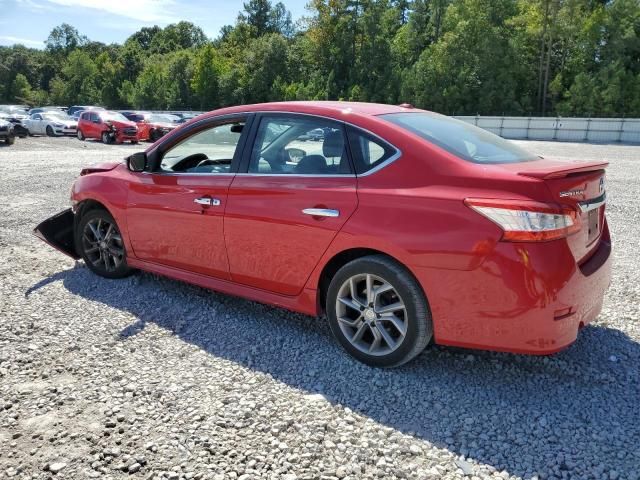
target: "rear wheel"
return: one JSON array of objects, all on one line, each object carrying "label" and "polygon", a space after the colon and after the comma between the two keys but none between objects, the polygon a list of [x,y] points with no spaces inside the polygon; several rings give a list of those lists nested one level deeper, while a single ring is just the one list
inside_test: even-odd
[{"label": "rear wheel", "polygon": [[46,135],[50,137],[56,136],[51,126],[49,124],[46,128]]},{"label": "rear wheel", "polygon": [[426,299],[419,284],[407,269],[390,258],[380,255],[359,258],[348,263],[337,272],[331,282],[327,294],[326,312],[332,332],[343,348],[357,359],[369,365],[379,367],[392,367],[404,364],[420,353],[430,341],[433,333],[432,323]]},{"label": "rear wheel", "polygon": [[82,141],[86,140],[85,139],[85,137],[82,131],[78,128],[77,131],[77,138]]},{"label": "rear wheel", "polygon": [[88,268],[98,275],[108,278],[121,278],[131,274],[132,270],[127,266],[125,246],[119,228],[113,218],[106,210],[90,210],[81,218],[76,231],[76,245]]}]

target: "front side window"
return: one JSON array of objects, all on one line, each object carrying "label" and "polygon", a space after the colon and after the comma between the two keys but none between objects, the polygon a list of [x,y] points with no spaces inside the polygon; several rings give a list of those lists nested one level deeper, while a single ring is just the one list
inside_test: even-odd
[{"label": "front side window", "polygon": [[465,122],[442,115],[429,112],[417,112],[413,113],[398,113],[381,115],[382,118],[411,132],[455,155],[470,162],[488,164],[525,162],[538,159],[539,158],[509,141],[494,134]]},{"label": "front side window", "polygon": [[232,161],[236,152],[244,126],[244,121],[236,121],[219,125],[199,131],[188,137],[169,149],[162,157],[160,168],[162,172],[177,173],[230,173]]},{"label": "front side window", "polygon": [[100,118],[99,118],[98,114],[94,113],[90,113],[90,120],[93,122],[98,123],[100,122]]},{"label": "front side window", "polygon": [[290,115],[284,116],[267,116],[262,119],[259,126],[249,165],[249,173],[309,175],[351,174],[351,169],[347,154],[342,124],[320,118]]}]

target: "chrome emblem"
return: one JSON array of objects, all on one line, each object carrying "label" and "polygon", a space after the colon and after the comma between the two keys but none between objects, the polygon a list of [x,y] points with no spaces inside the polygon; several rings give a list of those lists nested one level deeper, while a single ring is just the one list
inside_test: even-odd
[{"label": "chrome emblem", "polygon": [[561,197],[566,197],[583,195],[584,194],[584,190],[580,189],[576,190],[566,191],[561,191],[559,195]]}]

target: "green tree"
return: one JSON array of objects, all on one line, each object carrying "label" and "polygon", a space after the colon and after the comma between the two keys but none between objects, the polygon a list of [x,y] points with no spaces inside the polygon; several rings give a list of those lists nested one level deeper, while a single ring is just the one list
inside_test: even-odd
[{"label": "green tree", "polygon": [[221,100],[219,92],[219,85],[222,68],[220,59],[216,50],[210,43],[199,50],[196,55],[194,63],[192,86],[195,98],[198,103],[198,108],[202,110],[208,109],[212,109],[219,105]]},{"label": "green tree", "polygon": [[79,47],[85,45],[88,41],[87,37],[80,34],[76,28],[66,23],[63,23],[52,30],[45,43],[48,51],[53,54],[62,54],[67,55],[72,51]]},{"label": "green tree", "polygon": [[518,100],[519,77],[512,74],[516,55],[509,41],[509,27],[505,22],[515,11],[513,2],[506,0],[460,0],[449,7],[444,19],[444,33],[441,39],[427,48],[421,55],[415,67],[415,75],[413,79],[415,104],[445,113],[472,114],[479,112],[486,114],[501,114],[505,112],[522,112]]}]

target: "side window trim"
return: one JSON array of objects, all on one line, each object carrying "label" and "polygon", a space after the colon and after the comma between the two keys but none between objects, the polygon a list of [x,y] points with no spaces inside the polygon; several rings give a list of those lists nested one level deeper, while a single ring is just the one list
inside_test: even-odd
[{"label": "side window trim", "polygon": [[[177,175],[183,176],[188,175],[206,176],[207,175],[233,175],[238,172],[238,168],[243,157],[247,139],[252,128],[255,115],[250,112],[243,113],[231,114],[204,119],[189,126],[180,133],[180,135],[168,137],[150,152],[147,155],[150,168],[143,173],[172,176]],[[160,169],[160,165],[163,155],[173,147],[190,137],[197,134],[202,131],[230,122],[244,120],[245,124],[236,148],[232,161],[229,172],[167,172]]]},{"label": "side window trim", "polygon": [[[343,121],[320,115],[313,115],[304,113],[272,111],[263,111],[261,112],[256,112],[250,134],[247,139],[240,165],[237,175],[246,176],[279,177],[324,177],[329,178],[333,177],[346,178],[356,176],[354,163],[348,139],[347,125]],[[290,173],[286,174],[276,173],[257,173],[249,172],[250,163],[258,133],[260,124],[264,119],[272,117],[278,118],[284,116],[298,117],[305,118],[316,118],[328,122],[332,122],[341,128],[345,141],[345,148],[350,171],[349,173],[335,174],[312,174]]]},{"label": "side window trim", "polygon": [[353,151],[353,144],[356,140],[352,138],[356,134],[364,134],[367,136],[371,137],[381,144],[389,148],[394,151],[394,153],[377,165],[367,170],[362,173],[358,173],[355,163],[356,153],[352,151],[352,167],[356,173],[354,174],[358,177],[362,177],[374,174],[375,173],[384,168],[398,159],[402,156],[402,151],[393,144],[374,133],[361,127],[351,124],[347,124],[347,134],[349,149]]}]

